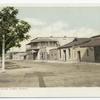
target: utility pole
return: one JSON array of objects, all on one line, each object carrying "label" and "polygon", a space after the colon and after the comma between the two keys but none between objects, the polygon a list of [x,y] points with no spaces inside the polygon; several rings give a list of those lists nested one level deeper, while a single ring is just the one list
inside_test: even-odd
[{"label": "utility pole", "polygon": [[2,44],[2,72],[6,71],[5,70],[5,35],[3,35]]}]

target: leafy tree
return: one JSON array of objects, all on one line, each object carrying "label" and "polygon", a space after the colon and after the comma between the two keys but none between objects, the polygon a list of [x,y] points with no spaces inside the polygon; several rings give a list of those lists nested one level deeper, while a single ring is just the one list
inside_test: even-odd
[{"label": "leafy tree", "polygon": [[19,10],[14,8],[14,7],[7,7],[3,8],[0,12],[0,57],[2,53],[2,44],[3,36],[5,36],[5,51],[6,53],[9,49],[10,51],[10,48],[15,47],[19,47],[21,46],[20,42],[29,38],[29,35],[27,33],[31,27],[26,21],[21,20],[17,18],[18,11]]}]

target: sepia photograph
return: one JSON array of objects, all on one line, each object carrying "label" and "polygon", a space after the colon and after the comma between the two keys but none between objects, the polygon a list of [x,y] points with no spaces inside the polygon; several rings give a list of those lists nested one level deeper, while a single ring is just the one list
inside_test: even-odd
[{"label": "sepia photograph", "polygon": [[94,87],[100,87],[100,6],[20,6],[8,5],[6,6],[1,6],[0,9],[0,89],[7,88],[19,88],[23,87],[30,88],[63,88],[74,87],[78,88],[87,87],[85,88]]}]

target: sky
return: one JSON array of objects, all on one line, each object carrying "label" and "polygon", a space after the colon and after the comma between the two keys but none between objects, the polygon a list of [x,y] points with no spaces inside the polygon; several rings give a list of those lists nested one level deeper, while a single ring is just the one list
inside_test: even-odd
[{"label": "sky", "polygon": [[52,36],[61,37],[65,36],[70,37],[89,37],[93,36],[98,35],[100,34],[100,7],[16,7],[19,11],[18,16],[16,16],[20,19],[27,21],[31,26],[31,28],[29,32],[27,33],[32,37],[27,41],[21,42],[22,46],[20,49],[18,48],[11,49],[14,51],[18,50],[23,51],[25,51],[26,46],[24,45],[27,44],[32,39],[36,37],[45,37]]}]

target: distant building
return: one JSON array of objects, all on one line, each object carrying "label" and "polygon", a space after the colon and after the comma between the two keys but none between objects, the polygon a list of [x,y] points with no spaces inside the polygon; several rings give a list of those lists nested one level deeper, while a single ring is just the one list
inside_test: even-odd
[{"label": "distant building", "polygon": [[26,53],[24,52],[10,52],[6,54],[6,59],[17,60],[25,60],[26,58]]},{"label": "distant building", "polygon": [[73,40],[73,38],[63,37],[38,37],[34,39],[32,41],[26,45],[26,47],[27,59],[36,60],[47,60],[51,59],[50,56],[51,58],[50,53],[49,51],[54,48],[58,47],[65,44],[66,43],[67,43]]}]

